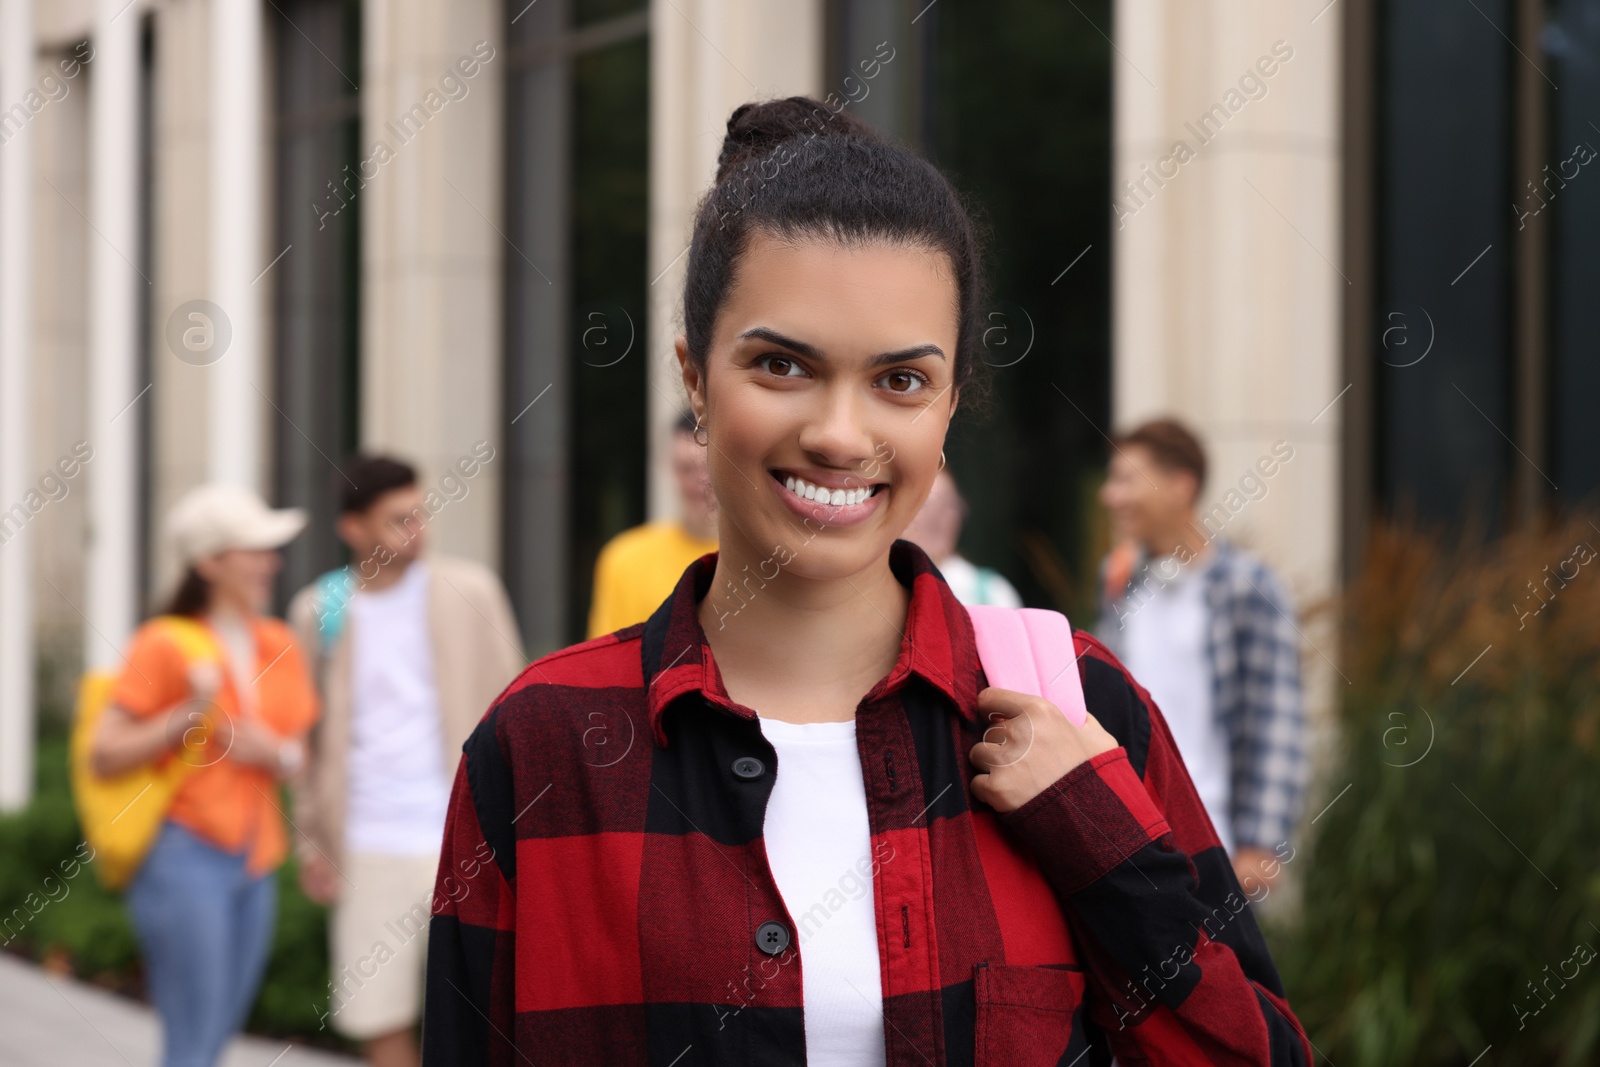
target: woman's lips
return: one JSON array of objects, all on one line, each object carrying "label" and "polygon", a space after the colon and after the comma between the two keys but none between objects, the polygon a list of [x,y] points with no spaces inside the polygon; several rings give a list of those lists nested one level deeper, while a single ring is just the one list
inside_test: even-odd
[{"label": "woman's lips", "polygon": [[835,505],[807,499],[788,489],[777,472],[769,472],[771,483],[775,491],[789,508],[798,516],[815,520],[826,526],[847,526],[861,522],[873,514],[881,505],[882,498],[888,493],[888,485],[882,485],[873,493],[860,503]]}]

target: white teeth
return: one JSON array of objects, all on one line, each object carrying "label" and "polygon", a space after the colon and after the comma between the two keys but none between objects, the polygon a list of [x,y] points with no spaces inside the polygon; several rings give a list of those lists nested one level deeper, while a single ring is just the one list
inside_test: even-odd
[{"label": "white teeth", "polygon": [[784,477],[785,488],[806,500],[827,504],[831,506],[848,506],[861,503],[873,495],[873,489],[868,487],[845,489],[831,489],[810,484],[792,475]]}]

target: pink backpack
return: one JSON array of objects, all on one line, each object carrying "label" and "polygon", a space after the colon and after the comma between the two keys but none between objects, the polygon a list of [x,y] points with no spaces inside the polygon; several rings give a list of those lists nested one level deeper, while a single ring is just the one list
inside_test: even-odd
[{"label": "pink backpack", "polygon": [[967,610],[973,624],[979,657],[990,686],[1041,696],[1055,704],[1074,725],[1083,726],[1087,715],[1070,623],[1064,614],[1050,610],[1027,608],[1015,609],[999,606],[967,606]]}]

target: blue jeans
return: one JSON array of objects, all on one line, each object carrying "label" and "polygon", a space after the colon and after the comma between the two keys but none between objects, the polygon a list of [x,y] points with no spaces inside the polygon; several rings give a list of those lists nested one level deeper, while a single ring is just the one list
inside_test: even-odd
[{"label": "blue jeans", "polygon": [[242,1027],[259,988],[271,947],[277,901],[275,876],[252,877],[245,871],[245,855],[224,852],[171,821],[165,823],[156,841],[127,890],[126,903],[143,951],[149,992],[163,1024],[163,1067],[213,1067],[231,1037]]}]

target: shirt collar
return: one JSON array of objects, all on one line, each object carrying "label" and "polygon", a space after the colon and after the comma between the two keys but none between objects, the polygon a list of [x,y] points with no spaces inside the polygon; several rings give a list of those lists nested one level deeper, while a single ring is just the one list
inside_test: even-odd
[{"label": "shirt collar", "polygon": [[[926,553],[912,542],[897,539],[890,547],[889,562],[893,575],[911,591],[906,627],[894,667],[866,694],[869,701],[901,688],[909,677],[919,677],[945,696],[965,719],[976,722],[980,667],[970,618]],[[713,551],[701,556],[685,570],[673,592],[644,625],[641,652],[649,720],[657,745],[667,745],[662,719],[666,707],[688,694],[699,693],[708,701],[740,717],[754,719],[754,713],[730,700],[698,617],[698,604],[710,588],[718,553]]]}]

